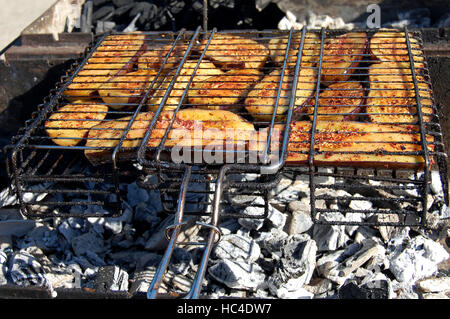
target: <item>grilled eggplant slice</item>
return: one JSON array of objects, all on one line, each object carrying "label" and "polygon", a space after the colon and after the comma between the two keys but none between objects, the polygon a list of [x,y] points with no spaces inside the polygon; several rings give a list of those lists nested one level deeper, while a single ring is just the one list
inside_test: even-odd
[{"label": "grilled eggplant slice", "polygon": [[[344,121],[355,120],[356,118],[363,108],[364,104],[364,90],[362,86],[359,82],[342,82],[338,83],[334,83],[327,87],[324,91],[319,94],[317,116],[317,120],[338,121]],[[300,109],[300,112],[308,114],[311,120],[313,120],[314,107],[315,103],[315,99],[309,99],[306,107]]]},{"label": "grilled eggplant slice", "polygon": [[98,92],[103,101],[109,105],[112,109],[119,109],[132,107],[136,107],[139,102],[145,93],[149,88],[156,75],[156,71],[146,70],[140,70],[113,77],[108,82],[103,84],[99,87]]},{"label": "grilled eggplant slice", "polygon": [[[176,147],[201,147],[201,149],[216,147],[220,149],[226,147],[236,148],[240,145],[245,146],[249,139],[253,138],[256,132],[252,124],[232,112],[220,110],[183,109],[177,112],[172,129],[169,133],[164,146],[169,149]],[[99,164],[111,161],[112,150],[118,143],[131,118],[131,116],[115,120],[106,121],[92,128],[89,133],[86,144],[90,149],[85,150],[85,155],[92,164]],[[129,148],[135,148],[139,146],[154,116],[152,111],[138,114],[129,131],[123,144],[124,151],[119,154],[121,160],[131,158],[136,155]],[[148,143],[151,148],[159,146],[173,116],[174,112],[168,111],[163,111],[157,121]]]},{"label": "grilled eggplant slice", "polygon": [[[259,69],[265,64],[269,56],[270,51],[264,45],[253,40],[235,35],[225,34],[219,34],[215,33],[205,53],[205,57],[211,60],[215,64],[226,71],[230,69],[240,69],[244,68],[253,69]],[[200,53],[205,49],[208,39],[204,39],[201,43],[198,49]]]},{"label": "grilled eggplant slice", "polygon": [[261,78],[262,74],[257,69],[238,69],[226,72],[224,75],[216,76],[211,77],[202,82],[197,82],[192,85],[189,91],[188,101],[192,106],[205,109],[222,109],[235,110],[240,108],[239,102],[246,97],[248,93],[258,80]]},{"label": "grilled eggplant slice", "polygon": [[[388,30],[381,30],[378,32],[371,38],[369,47],[371,55],[380,62],[389,62],[391,61],[406,62],[410,61],[406,42],[405,33],[387,29]],[[423,62],[424,60],[422,52],[420,48],[419,43],[412,33],[409,33],[409,38],[414,61],[417,62]]]},{"label": "grilled eggplant slice", "polygon": [[126,34],[122,35],[113,35],[107,36],[103,42],[92,55],[87,62],[75,77],[64,92],[65,97],[70,101],[81,100],[90,100],[96,97],[97,91],[100,86],[109,80],[112,76],[131,71],[134,62],[145,47],[145,36],[141,34]]},{"label": "grilled eggplant slice", "polygon": [[368,42],[366,33],[359,32],[361,33],[350,33],[341,35],[335,38],[326,39],[324,44],[322,60],[321,83],[325,85],[328,85],[335,82],[346,81],[354,73],[367,49],[367,44]]},{"label": "grilled eggplant slice", "polygon": [[[177,66],[182,59],[189,45],[183,44],[178,44],[173,47],[172,45],[166,45],[159,47],[153,47],[148,51],[143,53],[138,59],[138,69],[149,70],[159,70],[163,65],[162,72],[164,73],[169,71],[176,66]],[[164,63],[165,59],[169,55],[166,63]],[[171,48],[173,50],[170,52]]]},{"label": "grilled eggplant slice", "polygon": [[90,128],[100,123],[106,116],[108,109],[109,108],[105,105],[94,103],[88,103],[81,101],[77,101],[72,104],[69,104],[59,108],[57,112],[53,113],[45,123],[45,126],[47,133],[55,144],[62,146],[74,146],[80,143],[86,136]]},{"label": "grilled eggplant slice", "polygon": [[137,59],[138,55],[143,53],[145,48],[145,34],[136,34],[110,35],[105,38],[105,39],[89,59],[87,64],[82,68],[85,70],[103,70],[109,72],[106,74],[115,75],[126,66],[128,71],[131,70],[133,61],[134,63]]},{"label": "grilled eggplant slice", "polygon": [[[383,62],[372,65],[369,71],[370,89],[367,100],[367,109],[368,116],[371,122],[382,123],[409,123],[413,124],[418,122],[417,108],[417,104],[413,79],[411,73],[409,62]],[[416,77],[422,106],[421,111],[425,114],[424,119],[427,122],[431,121],[432,117],[427,115],[433,113],[431,92],[429,86],[425,80],[420,74],[420,70],[416,70]],[[422,63],[416,63],[416,67],[423,65]]]},{"label": "grilled eggplant slice", "polygon": [[[186,61],[183,66],[175,82],[163,109],[167,111],[176,109],[176,108],[179,103],[181,98],[197,65],[197,61]],[[218,68],[216,68],[214,64],[208,61],[201,61],[201,62],[193,78],[191,85],[204,81],[213,76],[219,76],[224,74],[224,72]],[[152,111],[156,111],[158,108],[173,78],[174,71],[166,76],[162,83],[158,86],[153,95],[147,102],[147,110]]]},{"label": "grilled eggplant slice", "polygon": [[112,76],[108,74],[108,70],[86,70],[82,69],[74,78],[72,82],[64,92],[64,96],[68,101],[73,102],[81,100],[86,101],[90,101],[98,96],[98,88],[109,80]]},{"label": "grilled eggplant slice", "polygon": [[[308,32],[305,36],[303,48],[301,66],[304,67],[314,67],[319,60],[320,48],[321,43],[320,39],[316,33]],[[277,37],[270,40],[268,46],[269,47],[271,60],[276,64],[283,65],[288,42],[288,36],[281,37]],[[290,49],[289,49],[287,65],[289,67],[295,67],[299,48],[301,41],[301,34],[295,34],[291,40]]]},{"label": "grilled eggplant slice", "polygon": [[[281,74],[281,70],[276,70],[264,77],[254,88],[248,95],[245,101],[245,106],[248,112],[256,119],[264,121],[270,121],[273,115]],[[310,68],[300,68],[294,107],[300,107],[311,97],[316,85],[316,73],[314,69]],[[293,77],[287,73],[283,81],[277,111],[277,115],[285,114],[289,106],[289,100],[291,92]],[[276,120],[280,120],[283,116],[276,116]]]},{"label": "grilled eggplant slice", "polygon": [[[314,148],[314,164],[326,166],[341,166],[364,167],[402,168],[418,169],[424,167],[424,158],[414,152],[420,152],[422,147],[420,141],[420,128],[416,125],[396,125],[365,123],[348,121],[343,122],[325,121],[317,121]],[[304,165],[308,163],[312,123],[304,121],[292,122],[288,148],[287,165]],[[427,135],[429,152],[434,150],[433,139],[432,135]]]}]

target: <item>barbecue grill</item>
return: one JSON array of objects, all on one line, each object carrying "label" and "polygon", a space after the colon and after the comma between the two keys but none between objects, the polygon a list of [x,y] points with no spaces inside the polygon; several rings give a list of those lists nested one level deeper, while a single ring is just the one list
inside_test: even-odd
[{"label": "barbecue grill", "polygon": [[[314,222],[338,225],[362,225],[427,226],[428,195],[432,169],[438,169],[447,205],[448,191],[445,151],[420,33],[408,30],[309,30],[305,27],[300,31],[203,31],[200,27],[195,31],[106,34],[97,38],[80,60],[72,66],[23,129],[13,139],[9,149],[8,168],[22,213],[31,218],[62,217],[118,216],[123,212],[121,182],[136,179],[142,188],[160,190],[164,211],[174,214],[174,223],[167,228],[166,234],[169,244],[148,292],[148,298],[155,298],[174,249],[177,245],[204,245],[204,252],[188,298],[198,298],[211,248],[220,238],[219,219],[224,216],[252,218],[266,218],[271,190],[278,184],[282,174],[309,179],[311,212]],[[278,71],[278,79],[266,81],[275,85],[267,94],[272,103],[258,106],[269,108],[269,112],[251,113],[245,107],[245,97],[256,83],[237,82],[248,86],[242,96],[228,88],[211,89],[209,98],[220,101],[201,106],[212,109],[222,106],[224,98],[236,98],[230,107],[247,123],[253,123],[256,134],[248,139],[235,139],[231,149],[222,146],[214,149],[215,161],[175,162],[170,155],[174,148],[174,132],[183,109],[200,106],[192,102],[192,92],[203,62],[211,60],[211,48],[219,52],[229,50],[229,43],[218,44],[213,41],[226,34],[267,46],[275,39],[283,40],[283,46],[260,66],[261,78]],[[372,98],[384,98],[388,103],[403,108],[399,113],[386,112],[378,114],[396,117],[411,115],[411,120],[389,123],[408,130],[373,132],[375,138],[371,140],[353,140],[356,149],[340,150],[348,141],[326,137],[333,134],[347,137],[358,133],[347,127],[341,131],[318,127],[322,116],[352,116],[352,121],[367,125],[372,114],[365,107],[356,113],[346,111],[351,101],[360,97],[352,94],[336,105],[338,112],[322,112],[320,108],[329,106],[320,99],[326,87],[323,74],[330,71],[339,77],[348,74],[349,78],[335,82],[360,83],[364,92],[362,105],[367,106],[368,92],[376,91]],[[392,48],[402,46],[400,53],[389,53],[390,46],[384,47],[386,62],[398,59],[406,63],[405,71],[409,76],[405,88],[395,88],[400,94],[387,98],[370,86],[379,83],[368,76],[375,63],[366,43],[349,45],[351,49],[361,49],[361,54],[329,54],[330,46],[327,41],[345,34],[358,40],[362,31],[369,40],[376,34],[382,39],[391,39]],[[177,238],[184,224],[184,215],[206,216],[211,221],[198,224],[210,230],[206,243],[178,243]],[[263,198],[262,213],[256,216],[221,211],[221,202],[236,195],[256,196]],[[341,208],[339,202],[362,199],[357,196],[329,195],[328,189],[341,190],[357,189],[367,200],[385,203],[385,209],[359,210]],[[112,102],[106,103],[100,96],[91,94],[113,78],[119,83],[131,83],[131,91],[124,91],[119,85],[105,89]],[[407,136],[400,150],[387,150],[373,146],[396,143],[387,137],[396,134]],[[138,66],[145,51],[161,56],[156,68]],[[92,105],[109,106],[108,110],[75,111],[60,109],[70,102],[74,106]],[[205,152],[204,144],[198,147],[193,136],[187,149],[190,161]],[[329,66],[328,55],[349,60],[350,68]],[[235,44],[247,55],[247,63],[258,62],[261,54],[246,53],[244,42]],[[392,163],[396,155],[414,158],[413,165],[398,165]],[[371,156],[376,159],[363,164],[346,160],[347,156]],[[155,71],[148,78],[131,77],[130,73],[150,69]],[[85,159],[90,152],[102,155],[100,162]],[[89,136],[76,133],[68,137],[66,132],[97,132],[108,133]],[[152,116],[144,122],[139,115],[152,108]],[[134,41],[142,38],[138,45],[121,46],[120,41]],[[224,72],[234,69],[236,65],[230,63],[220,66]],[[313,82],[301,70],[312,70],[315,74]],[[319,201],[336,203],[331,207],[318,207]],[[390,76],[390,71],[379,66],[381,76]],[[368,217],[355,222],[354,213],[359,213]],[[334,219],[336,212],[345,214],[346,220]],[[316,51],[306,46],[317,38]],[[310,123],[299,131],[294,123]],[[303,88],[309,83],[313,86],[312,95]],[[296,104],[297,98],[304,98],[304,107]],[[78,86],[87,76],[90,81],[84,86]],[[321,151],[328,144],[335,145],[331,150]],[[106,208],[101,212],[90,208],[99,206]],[[397,105],[396,100],[407,100],[407,104]],[[40,194],[46,194],[50,199],[41,201]],[[184,66],[193,61],[186,75]],[[330,99],[341,99],[331,91]],[[334,156],[344,160],[326,161]],[[404,109],[413,109],[413,113],[405,113]],[[168,108],[172,115],[165,119]],[[390,197],[382,196],[388,190]],[[101,127],[102,123],[115,124]],[[56,120],[58,125],[49,127]],[[65,115],[62,119],[54,114]]]}]

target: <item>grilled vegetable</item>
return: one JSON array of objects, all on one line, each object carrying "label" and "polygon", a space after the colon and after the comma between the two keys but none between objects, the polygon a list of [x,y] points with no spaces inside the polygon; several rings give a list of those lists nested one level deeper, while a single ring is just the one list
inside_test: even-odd
[{"label": "grilled vegetable", "polygon": [[[248,95],[245,101],[245,106],[248,112],[256,119],[266,121],[271,120],[276,102],[281,74],[281,70],[276,70],[264,77],[254,88]],[[316,85],[316,74],[314,69],[308,68],[301,68],[299,74],[295,102],[294,107],[301,107],[312,94]],[[280,115],[285,114],[288,109],[293,79],[292,75],[285,74],[278,104],[277,113]],[[276,116],[276,120],[280,120],[281,116]]]},{"label": "grilled vegetable", "polygon": [[170,51],[170,54],[166,62],[163,67],[162,72],[167,72],[171,69],[178,65],[181,60],[186,52],[188,45],[182,44],[178,44],[174,46],[170,45],[166,45],[159,47],[153,47],[148,51],[143,53],[138,59],[138,69],[151,70],[159,70],[163,64]]},{"label": "grilled vegetable", "polygon": [[[123,75],[119,75],[112,78],[107,82],[101,85],[98,90],[100,96],[104,102],[108,104],[111,108],[115,109],[128,108],[126,107],[136,106],[142,98],[146,91],[150,88],[151,84],[155,77],[156,73],[155,70],[153,74],[149,73],[149,70],[138,70],[138,71],[127,73]],[[137,104],[135,105],[129,105],[131,104]]]},{"label": "grilled vegetable", "polygon": [[[255,131],[253,125],[232,112],[217,110],[184,109],[177,112],[176,118],[164,146],[170,149],[176,147],[189,147],[200,146],[204,149],[212,149],[237,148],[239,144],[245,146],[249,140],[255,136]],[[112,150],[118,143],[131,118],[131,116],[119,119],[107,121],[91,128],[88,136],[86,146],[92,148],[85,151],[86,157],[94,164],[98,164],[111,161]],[[130,129],[122,146],[124,150],[120,153],[121,159],[126,159],[133,153],[131,149],[139,146],[154,116],[152,111],[138,114]],[[170,111],[163,111],[157,121],[148,143],[149,148],[159,146],[174,113]]]},{"label": "grilled vegetable", "polygon": [[[343,82],[332,84],[319,94],[317,113],[317,120],[342,121],[354,120],[361,111],[363,107],[364,95],[364,90],[360,83],[356,82]],[[310,119],[313,120],[314,107],[316,100],[313,98],[308,101],[306,107],[300,109],[299,111],[303,113],[309,114]]]},{"label": "grilled vegetable", "polygon": [[[370,121],[380,123],[411,123],[413,124],[418,122],[417,107],[417,102],[415,96],[415,89],[409,62],[383,62],[372,65],[369,70],[370,88],[367,100],[367,111]],[[422,99],[421,101],[422,107],[421,109],[424,114],[433,114],[430,88],[421,75],[418,68],[416,73],[417,84],[420,91],[419,94]],[[424,116],[424,121],[431,121],[431,116]],[[421,63],[417,63],[416,67],[420,66]]]},{"label": "grilled vegetable", "polygon": [[64,94],[69,101],[82,100],[90,100],[96,96],[98,88],[104,83],[108,81],[112,76],[130,71],[133,66],[133,62],[145,47],[144,41],[145,36],[141,34],[131,34],[127,35],[115,35],[107,36],[103,42],[92,55],[70,84]]},{"label": "grilled vegetable", "polygon": [[[415,125],[396,125],[365,123],[349,121],[345,122],[317,121],[314,148],[314,165],[339,166],[367,167],[402,168],[421,168],[424,164],[424,157],[413,153],[422,151],[419,127]],[[311,131],[312,123],[304,121],[292,122],[288,150],[287,165],[303,165],[307,163],[311,139]],[[427,139],[429,151],[434,151],[433,137],[428,134]],[[385,154],[390,152],[396,154]]]},{"label": "grilled vegetable", "polygon": [[[194,71],[198,61],[186,61],[183,66],[175,82],[167,100],[165,103],[164,110],[174,110],[178,105],[186,87],[188,84],[191,76]],[[158,86],[153,95],[147,102],[147,109],[150,111],[156,111],[158,108],[173,78],[174,71],[167,75],[163,82]],[[200,82],[205,81],[212,76],[225,74],[224,72],[214,66],[214,64],[208,61],[202,61],[197,69],[191,84]]]},{"label": "grilled vegetable", "polygon": [[87,64],[82,68],[85,70],[103,70],[108,72],[107,74],[115,75],[120,70],[127,66],[127,71],[131,70],[132,62],[136,60],[139,54],[143,53],[145,48],[145,35],[141,34],[125,34],[121,35],[108,35],[105,39],[89,59]]},{"label": "grilled vegetable", "polygon": [[[319,58],[321,41],[320,40],[316,33],[308,32],[305,36],[302,55],[301,67],[310,67],[315,66]],[[270,40],[268,46],[269,47],[271,60],[275,63],[279,65],[283,64],[288,42],[288,36],[284,36],[282,37],[277,37]],[[294,34],[291,41],[288,58],[287,66],[292,67],[296,66],[297,56],[301,41],[301,34]]]},{"label": "grilled vegetable", "polygon": [[323,50],[322,59],[322,74],[321,84],[328,85],[334,82],[345,81],[354,73],[362,58],[364,53],[366,53],[367,43],[367,37],[365,33],[349,33],[331,39],[331,38],[326,39]]},{"label": "grilled vegetable", "polygon": [[77,101],[73,104],[69,104],[59,108],[57,112],[53,113],[45,123],[45,126],[47,133],[55,144],[62,146],[74,146],[81,142],[86,136],[90,128],[100,123],[105,118],[108,108],[106,105],[92,103],[88,104],[82,101]]},{"label": "grilled vegetable", "polygon": [[189,91],[188,101],[192,106],[210,110],[217,109],[235,109],[240,108],[239,102],[246,97],[248,93],[255,83],[261,78],[262,74],[253,69],[230,70],[223,75],[210,77],[202,82],[197,82],[192,85]]},{"label": "grilled vegetable", "polygon": [[[269,55],[269,50],[262,44],[257,42],[257,41],[234,35],[226,34],[214,34],[213,38],[210,43],[205,53],[205,57],[211,60],[218,66],[225,70],[232,69],[240,69],[244,68],[255,69],[261,68],[267,60]],[[197,51],[201,52],[205,49],[208,39],[203,39]]]},{"label": "grilled vegetable", "polygon": [[90,101],[98,96],[98,88],[103,84],[109,80],[112,76],[107,74],[109,70],[85,70],[83,69],[77,74],[64,92],[65,98],[71,102],[78,101],[76,100]]},{"label": "grilled vegetable", "polygon": [[[383,62],[396,61],[409,62],[410,60],[408,52],[406,40],[404,32],[392,31],[394,30],[381,30],[372,37],[370,41],[370,52],[378,61]],[[412,33],[409,33],[409,38],[414,61],[419,62],[424,61],[422,52],[420,48],[418,40],[414,37]]]}]

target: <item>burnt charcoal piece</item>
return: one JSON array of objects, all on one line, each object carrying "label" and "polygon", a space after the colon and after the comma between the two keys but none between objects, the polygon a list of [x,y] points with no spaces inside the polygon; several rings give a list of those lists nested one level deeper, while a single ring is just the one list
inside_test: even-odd
[{"label": "burnt charcoal piece", "polygon": [[138,20],[139,24],[143,25],[147,22],[149,22],[153,20],[156,16],[158,12],[158,7],[154,4],[149,3],[145,2],[137,2],[134,7],[129,14],[129,16],[133,18],[138,14],[140,13],[141,15]]},{"label": "burnt charcoal piece", "polygon": [[338,294],[340,299],[389,299],[389,289],[388,284],[385,280],[382,280],[371,283],[371,288],[366,285],[359,287],[353,282],[345,285],[339,289]]},{"label": "burnt charcoal piece", "polygon": [[106,5],[94,11],[92,15],[92,20],[94,23],[99,20],[108,20],[114,13],[115,8],[111,5]]},{"label": "burnt charcoal piece", "polygon": [[126,4],[128,5],[121,6],[115,9],[114,15],[117,17],[120,17],[125,14],[134,7],[134,4],[130,3],[132,4]]},{"label": "burnt charcoal piece", "polygon": [[177,14],[181,12],[184,8],[185,7],[185,3],[184,1],[176,0],[171,0],[168,5],[169,11],[173,14]]},{"label": "burnt charcoal piece", "polygon": [[105,4],[110,2],[110,0],[92,0],[94,6],[97,7]]},{"label": "burnt charcoal piece", "polygon": [[121,269],[117,266],[104,266],[99,268],[98,272],[94,280],[94,286],[95,290],[99,292],[118,291],[128,291],[128,277],[129,279],[128,273]]},{"label": "burnt charcoal piece", "polygon": [[134,0],[112,0],[113,3],[116,7],[120,7],[132,4],[136,1]]}]

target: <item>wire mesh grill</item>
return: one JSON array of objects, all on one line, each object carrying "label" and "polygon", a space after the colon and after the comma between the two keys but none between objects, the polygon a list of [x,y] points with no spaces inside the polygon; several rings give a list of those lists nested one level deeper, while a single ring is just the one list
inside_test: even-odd
[{"label": "wire mesh grill", "polygon": [[[418,193],[420,223],[424,218],[431,168],[437,164],[447,198],[445,154],[420,33],[406,30],[349,30],[254,31],[202,32],[200,28],[195,31],[137,33],[103,35],[87,52],[81,63],[74,65],[25,128],[15,139],[11,159],[11,171],[22,205],[32,214],[32,205],[25,205],[24,194],[32,191],[34,183],[46,180],[54,184],[53,192],[84,193],[89,204],[114,203],[120,206],[120,182],[124,175],[132,178],[140,174],[132,167],[134,163],[157,173],[160,177],[157,186],[174,190],[180,183],[171,184],[167,178],[193,165],[210,169],[217,178],[220,166],[228,166],[227,172],[267,174],[255,183],[259,188],[272,184],[281,168],[308,175],[310,179],[312,212],[315,217],[315,192],[321,185],[317,183],[318,167],[344,167],[373,169],[373,176],[378,176],[378,170],[389,169],[394,172],[382,182],[413,184]],[[395,176],[398,169],[410,169],[414,178],[406,181]],[[363,178],[356,173],[354,179],[378,180],[370,174]],[[94,182],[109,185],[105,190],[95,187]],[[72,206],[72,199],[59,202],[63,205]]]},{"label": "wire mesh grill", "polygon": [[[196,298],[200,292],[212,246],[220,238],[219,217],[266,218],[273,189],[284,175],[307,182],[312,216],[316,223],[355,225],[426,225],[431,170],[438,168],[447,205],[448,189],[445,152],[420,33],[406,30],[354,30],[249,31],[203,32],[199,28],[193,32],[183,30],[177,33],[161,32],[103,35],[87,52],[81,63],[74,65],[34,116],[13,140],[9,166],[22,211],[32,216],[73,216],[77,211],[87,216],[121,211],[121,182],[136,179],[141,187],[160,191],[164,211],[174,214],[174,223],[166,228],[168,245],[148,291],[148,298],[155,298],[176,245],[201,244],[205,247],[191,290],[186,297]],[[198,215],[209,220],[197,224],[210,230],[205,243],[179,243],[178,237],[186,222],[185,215]],[[246,215],[242,213],[249,204],[260,208],[261,215]],[[40,201],[39,194],[53,194],[48,201]]]}]

